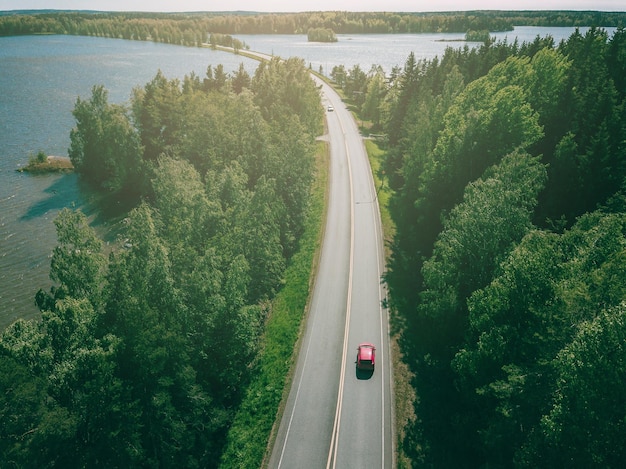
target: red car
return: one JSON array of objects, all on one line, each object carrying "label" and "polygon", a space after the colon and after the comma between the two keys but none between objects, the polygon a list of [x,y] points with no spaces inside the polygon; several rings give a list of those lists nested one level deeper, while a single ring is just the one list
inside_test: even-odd
[{"label": "red car", "polygon": [[374,345],[370,343],[362,343],[358,346],[356,366],[358,370],[369,370],[373,371],[375,366],[375,351],[376,349]]}]

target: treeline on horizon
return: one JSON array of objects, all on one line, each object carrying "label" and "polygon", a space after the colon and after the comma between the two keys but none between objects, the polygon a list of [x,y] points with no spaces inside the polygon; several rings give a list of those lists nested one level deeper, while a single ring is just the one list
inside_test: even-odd
[{"label": "treeline on horizon", "polygon": [[[275,294],[284,284],[285,267],[297,249],[307,213],[315,166],[316,138],[322,131],[323,111],[317,90],[301,58],[261,63],[252,77],[242,67],[230,76],[221,67],[208,66],[205,78],[192,74],[181,80],[169,80],[160,72],[145,86],[134,89],[128,105],[110,104],[106,88],[94,86],[91,97],[77,99],[73,114],[77,123],[70,136],[69,156],[82,180],[131,208],[120,222],[119,240],[105,246],[81,212],[63,209],[56,220],[58,243],[51,258],[52,289],[40,289],[35,300],[41,312],[41,321],[18,320],[0,334],[0,467],[218,467],[228,433],[250,381],[257,375],[262,339]],[[282,393],[282,382],[274,384],[278,401]]]},{"label": "treeline on horizon", "polygon": [[412,56],[387,77],[379,66],[367,71],[337,67],[330,73],[382,144],[385,154],[381,175],[393,190],[389,207],[395,226],[386,278],[392,310],[392,328],[398,335],[404,359],[413,374],[413,413],[405,416],[406,430],[399,434],[399,467],[620,467],[626,459],[626,249],[626,32],[622,27],[612,35],[596,27],[583,34],[578,31],[557,46],[550,36],[525,44],[488,41],[479,48],[448,49],[442,57],[419,62]]},{"label": "treeline on horizon", "polygon": [[206,43],[210,33],[229,34],[307,34],[311,30],[330,30],[336,34],[409,33],[466,33],[470,31],[510,31],[515,26],[531,25],[536,26],[587,26],[618,27],[626,25],[626,12],[522,11],[485,11],[417,13],[359,12],[338,11],[293,13],[165,13],[87,12],[40,12],[32,11],[27,14],[19,12],[8,12],[0,15],[0,36],[43,34],[63,34],[130,39],[196,46]]}]

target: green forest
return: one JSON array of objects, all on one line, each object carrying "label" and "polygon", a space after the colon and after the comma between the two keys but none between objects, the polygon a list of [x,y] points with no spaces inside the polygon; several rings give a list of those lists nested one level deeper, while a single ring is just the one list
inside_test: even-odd
[{"label": "green forest", "polygon": [[412,55],[387,77],[378,66],[367,71],[338,67],[331,72],[385,152],[380,175],[392,191],[389,207],[394,226],[386,277],[392,310],[391,326],[410,372],[415,394],[404,430],[399,434],[399,467],[620,467],[626,459],[626,181],[626,32],[622,27],[611,35],[594,27],[584,34],[578,31],[557,46],[550,36],[525,44],[487,41],[481,48],[448,49],[443,56],[429,61],[416,61]]},{"label": "green forest", "polygon": [[0,12],[0,36],[9,36],[35,34],[63,34],[144,40],[191,46],[198,46],[208,42],[209,34],[307,34],[312,30],[329,30],[336,34],[409,33],[466,33],[470,31],[511,31],[515,25],[550,26],[584,26],[613,27],[626,26],[626,12],[520,11],[484,11],[420,13],[353,12],[339,11],[290,13],[218,12],[177,13],[45,11]]},{"label": "green forest", "polygon": [[229,76],[221,66],[207,68],[206,77],[188,76],[183,80],[169,80],[159,73],[146,85],[135,89],[128,105],[109,104],[105,88],[95,85],[89,98],[78,98],[73,112],[76,124],[70,135],[70,158],[81,178],[114,200],[123,200],[132,207],[122,221],[118,242],[106,246],[81,212],[64,209],[55,221],[59,243],[51,256],[52,289],[39,291],[35,299],[42,313],[40,321],[17,320],[0,335],[0,467],[217,467],[227,441],[227,435],[249,383],[257,373],[265,325],[272,314],[272,300],[283,285],[286,267],[297,250],[306,219],[315,166],[316,136],[322,133],[323,113],[319,93],[301,59],[261,62],[252,77],[243,68]]}]

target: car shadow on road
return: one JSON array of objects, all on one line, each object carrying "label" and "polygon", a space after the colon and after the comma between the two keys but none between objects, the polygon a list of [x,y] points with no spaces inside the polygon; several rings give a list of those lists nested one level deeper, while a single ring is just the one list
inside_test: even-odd
[{"label": "car shadow on road", "polygon": [[374,370],[363,370],[356,367],[355,366],[356,374],[356,378],[359,380],[367,380],[371,378],[373,376]]}]

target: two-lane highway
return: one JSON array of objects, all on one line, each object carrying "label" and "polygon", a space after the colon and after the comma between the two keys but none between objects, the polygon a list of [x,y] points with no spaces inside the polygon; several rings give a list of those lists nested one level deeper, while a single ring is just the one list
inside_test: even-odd
[{"label": "two-lane highway", "polygon": [[[391,372],[389,356],[387,311],[381,307],[385,292],[381,280],[384,266],[382,236],[377,197],[363,141],[353,118],[333,89],[320,81],[324,105],[333,105],[334,111],[327,113],[330,160],[329,203],[323,245],[305,331],[291,388],[268,465],[272,468],[340,468],[391,468],[394,462],[393,451]],[[373,342],[376,346],[376,369],[372,375],[357,374],[355,365],[356,351],[359,342]]]}]

